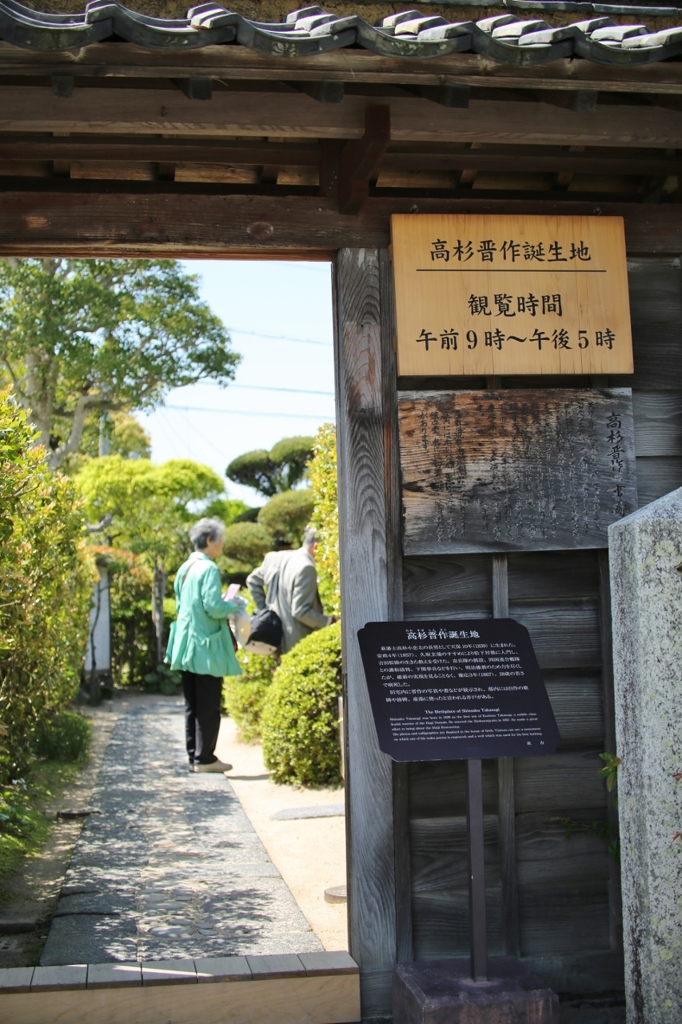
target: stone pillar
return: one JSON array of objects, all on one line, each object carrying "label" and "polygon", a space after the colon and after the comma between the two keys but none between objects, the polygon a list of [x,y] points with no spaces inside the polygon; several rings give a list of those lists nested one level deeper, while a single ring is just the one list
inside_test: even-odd
[{"label": "stone pillar", "polygon": [[613,618],[613,641],[617,752],[622,761],[618,777],[627,1009],[627,1024],[679,1024],[682,1015],[682,836],[682,780],[674,777],[682,771],[682,487],[610,527],[609,532]]}]

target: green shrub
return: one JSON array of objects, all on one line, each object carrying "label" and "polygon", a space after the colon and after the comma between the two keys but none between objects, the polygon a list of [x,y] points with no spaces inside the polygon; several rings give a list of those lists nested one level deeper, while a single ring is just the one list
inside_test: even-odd
[{"label": "green shrub", "polygon": [[287,490],[274,496],[262,507],[258,515],[258,523],[265,527],[274,537],[276,546],[289,544],[297,548],[302,544],[304,532],[310,520],[313,510],[313,499],[312,490],[307,489]]},{"label": "green shrub", "polygon": [[240,741],[248,743],[254,743],[260,740],[261,716],[265,699],[273,680],[273,675],[279,659],[275,656],[260,656],[239,650],[236,655],[244,673],[240,676],[227,678],[223,688],[223,699],[225,710],[234,720],[238,728]]},{"label": "green shrub", "polygon": [[306,637],[282,658],[273,680],[262,715],[261,729],[265,764],[271,771],[274,782],[316,786],[333,786],[341,784],[338,732],[338,698],[342,692],[341,671],[341,646],[340,623],[335,623]]},{"label": "green shrub", "polygon": [[62,711],[61,713],[40,722],[37,729],[36,744],[36,753],[44,759],[63,762],[77,762],[86,760],[91,738],[91,723],[79,713],[71,711]]},{"label": "green shrub", "polygon": [[314,501],[311,523],[317,528],[319,539],[316,562],[320,578],[320,592],[324,606],[331,615],[338,616],[340,611],[339,533],[336,440],[336,430],[334,424],[324,424],[318,430],[314,445],[314,456],[308,467]]},{"label": "green shrub", "polygon": [[34,446],[37,435],[7,391],[0,392],[0,720],[7,728],[0,751],[0,784],[24,775],[33,755],[39,725],[68,707],[78,690],[88,630],[88,613],[95,576],[94,564],[83,543],[84,518],[71,481],[58,473],[51,473],[46,466],[44,448]]}]

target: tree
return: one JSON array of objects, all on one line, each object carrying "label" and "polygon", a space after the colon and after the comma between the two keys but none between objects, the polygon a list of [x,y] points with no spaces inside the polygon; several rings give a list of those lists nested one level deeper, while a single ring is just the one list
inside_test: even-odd
[{"label": "tree", "polygon": [[176,261],[162,260],[15,258],[0,261],[0,364],[10,379],[16,397],[41,435],[37,442],[46,446],[48,467],[54,469],[79,448],[86,419],[94,411],[150,408],[161,402],[169,389],[211,378],[224,386],[232,377],[239,357],[232,351],[229,336],[221,322],[199,298],[198,277],[186,273]]},{"label": "tree", "polygon": [[157,642],[157,662],[161,662],[164,654],[163,637],[163,604],[169,565],[183,561],[188,551],[187,531],[190,523],[201,516],[203,510],[223,494],[223,485],[220,477],[208,467],[188,460],[171,460],[157,466],[147,459],[126,459],[116,455],[89,460],[76,476],[76,485],[85,499],[85,511],[91,522],[98,522],[108,515],[112,516],[112,524],[107,530],[110,540],[115,546],[143,556],[153,571],[152,598],[152,612]]},{"label": "tree", "polygon": [[226,528],[224,540],[223,553],[226,559],[226,566],[230,579],[236,582],[244,583],[248,575],[255,567],[261,563],[266,553],[274,548],[274,539],[270,532],[260,523],[243,522],[235,522]]},{"label": "tree", "polygon": [[244,454],[231,461],[226,470],[226,476],[233,481],[253,488],[265,496],[270,497],[293,488],[305,479],[307,465],[312,455],[314,439],[305,435],[282,439],[270,451],[256,450]]},{"label": "tree", "polygon": [[305,529],[310,521],[313,510],[313,497],[311,489],[301,490],[288,490],[274,496],[261,509],[258,516],[258,523],[265,527],[274,537],[276,548],[286,545],[301,546]]},{"label": "tree", "polygon": [[[124,411],[118,411],[106,416],[100,413],[92,413],[86,418],[78,454],[69,457],[62,466],[70,473],[81,466],[84,457],[96,457],[102,454],[113,455],[118,454],[125,458],[151,458],[151,438],[134,415]],[[108,452],[101,451],[103,442],[108,445]]]}]

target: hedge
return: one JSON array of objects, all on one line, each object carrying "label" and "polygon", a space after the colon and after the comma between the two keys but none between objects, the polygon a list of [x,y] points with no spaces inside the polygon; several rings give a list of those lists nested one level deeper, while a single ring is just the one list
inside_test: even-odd
[{"label": "hedge", "polygon": [[338,622],[307,636],[282,658],[267,695],[261,721],[261,730],[264,758],[275,782],[314,786],[335,786],[341,784],[341,769],[338,733],[338,698],[342,692],[341,669],[341,634]]},{"label": "hedge", "polygon": [[261,719],[264,702],[273,681],[273,676],[278,660],[276,656],[262,656],[238,650],[237,657],[244,673],[238,677],[227,677],[223,687],[223,701],[226,712],[236,722],[239,738],[244,743],[257,743],[261,736]]},{"label": "hedge", "polygon": [[5,726],[0,753],[0,784],[24,775],[36,750],[40,724],[59,715],[69,705],[78,691],[88,628],[88,615],[95,575],[94,564],[83,543],[84,518],[71,482],[59,473],[51,473],[46,466],[44,448],[35,446],[37,435],[6,389],[0,392],[0,721]]}]

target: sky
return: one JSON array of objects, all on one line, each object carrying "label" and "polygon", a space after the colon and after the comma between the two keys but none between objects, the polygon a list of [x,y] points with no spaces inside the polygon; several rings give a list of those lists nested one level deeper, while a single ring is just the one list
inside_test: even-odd
[{"label": "sky", "polygon": [[[333,323],[332,318],[331,268],[329,263],[182,260],[183,267],[201,278],[201,296],[230,331],[234,350],[242,355],[234,380],[224,389],[210,381],[170,391],[164,405],[150,414],[135,414],[152,438],[152,459],[158,463],[174,458],[187,458],[209,465],[222,477],[228,462],[247,451],[260,448],[269,449],[282,437],[314,434],[321,423],[334,421]],[[227,494],[253,505],[265,502],[253,490],[226,480]]]}]

